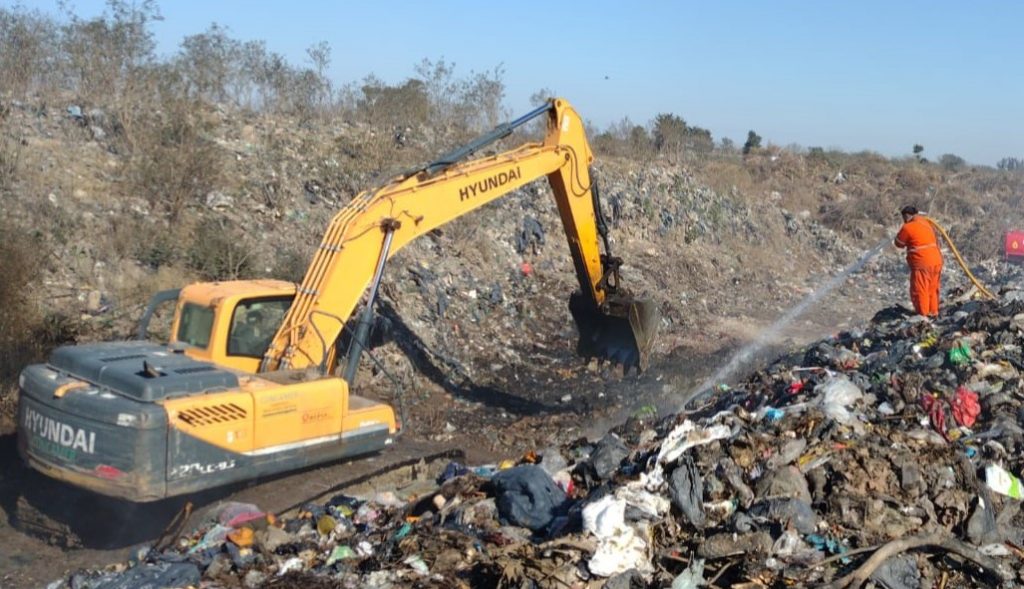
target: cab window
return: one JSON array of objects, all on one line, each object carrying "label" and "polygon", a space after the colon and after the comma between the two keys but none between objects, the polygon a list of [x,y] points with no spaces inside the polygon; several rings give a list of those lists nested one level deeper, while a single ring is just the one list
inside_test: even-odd
[{"label": "cab window", "polygon": [[229,334],[227,355],[242,356],[260,358],[266,351],[283,320],[293,300],[289,297],[281,299],[258,299],[243,301],[236,306],[232,318]]},{"label": "cab window", "polygon": [[185,303],[182,309],[176,339],[180,342],[199,348],[204,348],[208,347],[211,335],[214,318],[214,309],[192,303]]}]

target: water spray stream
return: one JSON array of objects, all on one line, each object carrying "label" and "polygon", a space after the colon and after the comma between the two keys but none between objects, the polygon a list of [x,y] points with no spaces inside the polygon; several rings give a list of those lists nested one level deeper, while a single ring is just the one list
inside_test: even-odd
[{"label": "water spray stream", "polygon": [[735,352],[728,362],[702,383],[685,395],[679,405],[678,410],[685,409],[686,405],[728,378],[745,365],[756,354],[777,337],[780,332],[821,299],[840,285],[848,276],[864,267],[867,262],[881,251],[890,239],[886,237],[876,245],[866,251],[855,261],[820,286],[816,290],[790,309],[770,326],[758,334],[756,338]]}]

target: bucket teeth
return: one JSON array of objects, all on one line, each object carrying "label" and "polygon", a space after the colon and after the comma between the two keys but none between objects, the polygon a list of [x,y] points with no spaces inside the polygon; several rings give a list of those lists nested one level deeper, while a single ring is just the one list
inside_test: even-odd
[{"label": "bucket teeth", "polygon": [[651,301],[636,300],[624,294],[606,300],[603,309],[597,309],[581,292],[575,292],[570,299],[569,306],[580,335],[576,352],[585,359],[597,358],[600,363],[609,362],[622,366],[627,374],[633,366],[639,371],[646,369],[658,322],[657,308]]}]

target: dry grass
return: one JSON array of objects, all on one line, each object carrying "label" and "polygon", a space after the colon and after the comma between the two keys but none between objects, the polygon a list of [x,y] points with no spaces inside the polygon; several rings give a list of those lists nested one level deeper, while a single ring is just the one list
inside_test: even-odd
[{"label": "dry grass", "polygon": [[719,194],[725,195],[737,193],[742,194],[753,194],[756,185],[753,177],[750,172],[740,159],[723,158],[708,161],[700,171],[699,178]]},{"label": "dry grass", "polygon": [[19,164],[22,150],[19,142],[4,137],[0,137],[0,194],[12,188],[16,177],[18,173]]}]

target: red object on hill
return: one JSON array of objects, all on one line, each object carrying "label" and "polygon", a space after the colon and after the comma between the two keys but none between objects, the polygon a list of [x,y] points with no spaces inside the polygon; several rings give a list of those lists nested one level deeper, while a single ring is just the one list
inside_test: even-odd
[{"label": "red object on hill", "polygon": [[1011,230],[1006,232],[1005,243],[1005,260],[1012,261],[1020,263],[1024,263],[1024,231],[1018,230]]}]

